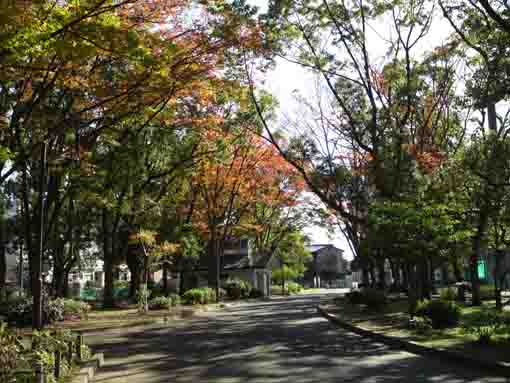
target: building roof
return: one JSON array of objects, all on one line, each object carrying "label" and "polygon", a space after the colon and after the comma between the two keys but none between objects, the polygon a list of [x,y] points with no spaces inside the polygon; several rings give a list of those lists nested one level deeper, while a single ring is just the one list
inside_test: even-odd
[{"label": "building roof", "polygon": [[[331,247],[336,248],[334,245],[330,244],[314,244],[307,246],[308,251],[309,251],[312,253],[314,253],[322,249],[327,247]],[[342,252],[344,251],[341,249],[336,249],[338,250]]]},{"label": "building roof", "polygon": [[[228,271],[229,270],[256,269],[262,269],[267,268],[272,257],[270,254],[265,254],[261,255],[251,254],[251,257],[246,253],[242,254],[224,254],[221,259],[222,265],[222,270]],[[206,256],[200,258],[199,262],[194,269],[196,271],[204,271],[208,269],[208,261]]]},{"label": "building roof", "polygon": [[251,258],[246,254],[227,254],[222,257],[223,269],[226,270],[244,269],[251,268],[265,268],[269,262],[271,258],[271,254],[257,255],[252,253]]}]

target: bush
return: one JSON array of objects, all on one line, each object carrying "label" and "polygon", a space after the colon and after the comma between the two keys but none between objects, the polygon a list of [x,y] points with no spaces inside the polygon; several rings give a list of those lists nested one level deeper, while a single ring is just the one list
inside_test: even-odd
[{"label": "bush", "polygon": [[500,333],[508,333],[510,325],[510,319],[507,315],[491,310],[484,311],[472,316],[463,323],[463,332],[468,334],[475,335],[478,343],[485,344],[489,344],[494,335]]},{"label": "bush", "polygon": [[63,306],[63,313],[64,319],[82,318],[86,318],[88,314],[91,310],[91,306],[87,303],[72,299],[61,299]]},{"label": "bush", "polygon": [[64,299],[54,299],[56,300],[51,300],[45,305],[43,309],[45,317],[48,323],[51,323],[57,321],[64,321]]},{"label": "bush", "polygon": [[200,304],[205,304],[212,303],[216,301],[216,294],[213,288],[195,288],[187,291],[183,294],[182,299],[185,304],[195,305]]},{"label": "bush", "polygon": [[177,306],[181,304],[181,297],[177,294],[171,294],[170,293],[169,298],[171,301],[171,305],[173,306]]},{"label": "bush", "polygon": [[246,282],[242,280],[236,279],[231,280],[227,280],[224,285],[224,288],[228,297],[235,300],[243,298],[247,298],[250,296],[251,286]]},{"label": "bush", "polygon": [[257,289],[252,289],[250,293],[250,298],[262,298],[264,297],[264,293],[261,290]]},{"label": "bush", "polygon": [[22,346],[15,333],[9,330],[6,323],[0,322],[0,382],[12,382],[16,381],[14,377],[14,372],[22,360],[21,350],[22,352]]},{"label": "bush", "polygon": [[384,306],[387,302],[385,294],[383,290],[381,290],[370,288],[365,288],[361,290],[355,290],[345,295],[348,302],[355,305],[364,304],[370,309],[379,309]]},{"label": "bush", "polygon": [[440,299],[444,301],[455,301],[457,297],[457,294],[454,288],[449,287],[441,290],[440,295]]},{"label": "bush", "polygon": [[485,285],[480,285],[480,299],[483,300],[488,300],[495,299],[495,289],[494,285],[484,284]]},{"label": "bush", "polygon": [[348,303],[355,305],[362,304],[363,302],[363,296],[360,290],[355,290],[345,294],[345,296],[347,300]]},{"label": "bush", "polygon": [[381,290],[370,288],[366,289],[363,289],[361,293],[362,295],[362,303],[366,305],[370,309],[379,309],[384,306],[387,302],[385,292]]},{"label": "bush", "polygon": [[432,323],[430,319],[426,317],[415,317],[409,321],[409,328],[417,332],[418,334],[425,335],[429,334],[433,327],[432,328]]},{"label": "bush", "polygon": [[425,300],[418,303],[416,315],[428,318],[431,320],[432,327],[437,329],[455,326],[459,322],[461,314],[461,308],[454,302],[438,300],[434,301]]},{"label": "bush", "polygon": [[303,288],[300,284],[291,281],[286,283],[286,289],[289,295],[290,294],[295,294],[300,293],[303,289]]},{"label": "bush", "polygon": [[152,310],[169,310],[172,306],[172,298],[168,297],[159,296],[159,297],[154,298],[149,301],[149,309]]}]

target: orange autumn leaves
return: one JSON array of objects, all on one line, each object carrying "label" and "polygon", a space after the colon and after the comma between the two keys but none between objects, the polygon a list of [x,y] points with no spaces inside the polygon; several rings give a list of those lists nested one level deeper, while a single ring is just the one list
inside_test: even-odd
[{"label": "orange autumn leaves", "polygon": [[272,145],[268,143],[262,138],[248,131],[244,131],[237,134],[207,131],[208,145],[214,143],[221,149],[219,153],[200,162],[194,174],[192,181],[192,188],[195,195],[195,207],[193,213],[193,220],[195,227],[208,236],[215,230],[226,235],[238,231],[255,231],[259,229],[250,221],[255,209],[262,205],[282,209],[295,205],[301,193],[304,189],[304,182],[292,166],[287,163]]}]

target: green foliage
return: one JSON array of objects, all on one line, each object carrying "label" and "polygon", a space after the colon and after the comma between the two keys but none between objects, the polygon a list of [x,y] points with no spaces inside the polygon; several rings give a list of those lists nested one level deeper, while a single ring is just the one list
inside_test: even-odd
[{"label": "green foliage", "polygon": [[22,363],[24,358],[21,352],[23,348],[16,334],[8,329],[6,323],[0,322],[0,383],[12,383],[16,382],[14,374],[17,367]]},{"label": "green foliage", "polygon": [[162,296],[156,297],[150,300],[149,303],[149,309],[152,310],[168,310],[172,307],[174,307],[180,304],[180,296],[175,294],[170,295],[172,296],[166,297]]},{"label": "green foliage", "polygon": [[346,298],[349,303],[357,305],[362,304],[366,305],[368,309],[378,310],[385,306],[387,302],[386,296],[384,291],[382,290],[370,288],[365,288],[361,290],[356,290],[346,294]]},{"label": "green foliage", "polygon": [[224,288],[228,297],[235,300],[244,298],[248,298],[252,289],[249,283],[243,280],[237,279],[228,279],[224,284]]},{"label": "green foliage", "polygon": [[149,298],[151,294],[151,292],[145,284],[142,284],[139,288],[136,293],[136,297],[138,306],[138,310],[141,312],[147,312],[149,308],[148,303]]},{"label": "green foliage", "polygon": [[363,296],[361,291],[359,290],[355,290],[345,294],[345,297],[348,303],[355,305],[362,304],[363,302]]},{"label": "green foliage", "polygon": [[311,257],[311,255],[307,249],[304,236],[299,232],[291,232],[284,237],[280,242],[278,248],[275,252],[275,256],[279,261],[279,265],[276,265],[272,272],[272,278],[274,282],[280,284],[285,281],[293,280],[304,274],[305,269],[305,265]]},{"label": "green foliage", "polygon": [[191,305],[205,304],[214,303],[216,300],[216,294],[214,289],[210,288],[195,288],[187,291],[182,295],[182,299],[183,303]]},{"label": "green foliage", "polygon": [[476,336],[478,342],[482,344],[489,344],[494,335],[501,333],[508,333],[510,330],[510,317],[506,314],[492,310],[486,309],[464,319],[462,325],[463,332]]},{"label": "green foliage", "polygon": [[91,306],[88,303],[72,299],[66,299],[62,298],[61,300],[63,307],[63,313],[64,319],[81,318],[79,319],[87,318],[88,314],[91,310]]},{"label": "green foliage", "polygon": [[172,306],[172,300],[169,298],[163,296],[159,296],[154,298],[149,301],[149,310],[169,310]]},{"label": "green foliage", "polygon": [[291,282],[287,282],[285,288],[286,286],[286,292],[289,294],[296,294],[300,293],[303,289],[303,286],[295,282],[289,281]]},{"label": "green foliage", "polygon": [[440,329],[455,326],[459,322],[461,315],[461,308],[454,302],[438,300],[425,300],[418,302],[418,303],[415,315],[430,319],[433,328]]},{"label": "green foliage", "polygon": [[455,289],[449,287],[441,290],[440,295],[440,299],[444,301],[455,301],[457,296]]},{"label": "green foliage", "polygon": [[256,299],[259,298],[263,298],[264,296],[264,292],[258,289],[251,289],[249,297],[252,298]]},{"label": "green foliage", "polygon": [[417,333],[422,335],[426,335],[430,333],[433,329],[431,320],[427,317],[415,317],[409,321],[409,328],[413,330]]},{"label": "green foliage", "polygon": [[362,302],[370,309],[378,310],[385,306],[387,302],[386,296],[384,291],[379,289],[367,288],[362,290]]}]

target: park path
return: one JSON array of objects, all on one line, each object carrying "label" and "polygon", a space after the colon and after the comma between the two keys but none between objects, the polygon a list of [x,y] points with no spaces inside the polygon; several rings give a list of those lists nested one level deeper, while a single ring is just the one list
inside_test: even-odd
[{"label": "park path", "polygon": [[326,292],[316,294],[274,299],[266,302],[243,304],[218,312],[210,312],[192,320],[166,325],[138,327],[88,335],[87,340],[95,352],[105,352],[106,364],[96,377],[95,383],[195,383],[199,382],[216,383],[271,383],[275,382],[310,383],[342,382],[346,383],[421,382],[462,383],[472,382],[497,383],[507,381],[501,378],[488,377],[484,373],[434,358],[420,356],[392,349],[373,341],[336,328],[317,314],[315,306],[328,296]]}]

